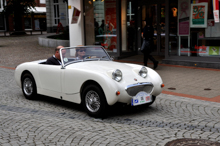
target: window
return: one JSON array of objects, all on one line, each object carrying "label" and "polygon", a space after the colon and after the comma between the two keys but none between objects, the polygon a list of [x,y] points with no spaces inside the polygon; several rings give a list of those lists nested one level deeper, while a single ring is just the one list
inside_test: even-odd
[{"label": "window", "polygon": [[103,1],[103,0],[86,0],[84,1],[85,5],[85,29],[86,45],[101,45],[109,52],[117,52],[116,46],[117,42],[116,27],[116,0],[107,0]]},{"label": "window", "polygon": [[1,12],[0,14],[0,30],[5,30],[5,21],[4,16]]},{"label": "window", "polygon": [[58,24],[60,22],[59,9],[59,0],[53,0],[54,16],[54,24]]},{"label": "window", "polygon": [[136,13],[135,9],[136,5],[136,2],[133,0],[121,0],[121,26],[122,30],[121,28],[122,39],[121,37],[122,43],[122,51],[125,52],[131,52],[136,51],[135,49],[136,43],[135,45],[136,34],[135,25],[136,19],[135,15]]},{"label": "window", "polygon": [[0,0],[0,12],[2,12],[4,8],[3,6],[5,5],[6,1],[4,0]]},{"label": "window", "polygon": [[41,5],[42,4],[45,4],[46,3],[45,0],[40,0]]},{"label": "window", "polygon": [[31,18],[26,18],[28,17],[24,18],[24,21],[25,29],[32,29],[32,27]]},{"label": "window", "polygon": [[[169,18],[170,23],[169,26],[169,56],[178,56],[199,57],[220,57],[220,23],[216,23],[213,16],[213,7],[212,0],[201,0],[195,1],[181,0],[177,1],[173,0],[170,0],[170,8],[178,8],[178,15],[176,18],[172,9],[170,9]],[[177,36],[173,35],[177,33]]]},{"label": "window", "polygon": [[0,0],[0,13],[3,8],[3,0]]}]

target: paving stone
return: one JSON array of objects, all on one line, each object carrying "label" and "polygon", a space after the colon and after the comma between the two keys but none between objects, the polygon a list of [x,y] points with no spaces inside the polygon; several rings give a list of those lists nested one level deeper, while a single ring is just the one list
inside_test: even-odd
[{"label": "paving stone", "polygon": [[[46,97],[42,97],[37,100],[26,100],[22,94],[21,90],[15,83],[13,79],[14,71],[6,69],[0,68],[0,90],[0,104],[0,145],[17,145],[29,145],[33,144],[40,145],[120,145],[145,145],[161,146],[174,139],[187,137],[188,138],[194,138],[209,139],[217,141],[220,141],[220,128],[219,123],[220,119],[219,114],[220,104],[202,101],[183,97],[160,94],[153,105],[148,108],[131,111],[130,107],[123,107],[126,108],[123,113],[117,113],[123,108],[119,107],[112,107],[116,112],[110,113],[110,116],[105,119],[95,119],[90,117],[81,109],[74,104],[70,104],[67,102],[62,102]],[[4,84],[8,84],[6,89]]]}]

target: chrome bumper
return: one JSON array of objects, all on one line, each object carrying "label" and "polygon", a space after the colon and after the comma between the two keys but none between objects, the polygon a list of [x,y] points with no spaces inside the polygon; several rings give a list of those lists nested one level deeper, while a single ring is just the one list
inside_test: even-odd
[{"label": "chrome bumper", "polygon": [[135,96],[138,92],[143,91],[150,94],[152,91],[154,87],[152,83],[148,82],[143,82],[145,83],[140,83],[129,85],[126,87],[125,88],[125,89],[130,96]]}]

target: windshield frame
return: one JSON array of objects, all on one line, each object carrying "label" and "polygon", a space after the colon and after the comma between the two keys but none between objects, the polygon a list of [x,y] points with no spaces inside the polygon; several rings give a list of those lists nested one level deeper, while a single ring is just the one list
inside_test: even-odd
[{"label": "windshield frame", "polygon": [[[91,45],[89,46],[74,46],[61,48],[59,51],[61,60],[62,69],[71,64],[79,62],[92,61],[98,61],[103,60],[108,61],[112,61],[111,57],[110,56],[104,48],[103,46]],[[85,58],[82,60],[76,60],[69,62],[65,64],[64,61],[63,55],[62,54],[62,50],[65,50],[70,49],[68,50],[75,48],[79,47],[77,48],[81,47],[79,48],[95,48],[93,47],[98,48],[100,48],[105,52],[106,56],[106,58],[91,58],[85,59]]]}]

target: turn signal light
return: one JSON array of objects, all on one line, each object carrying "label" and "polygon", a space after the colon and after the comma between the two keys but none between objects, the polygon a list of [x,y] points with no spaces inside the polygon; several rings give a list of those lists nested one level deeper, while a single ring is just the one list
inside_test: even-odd
[{"label": "turn signal light", "polygon": [[162,89],[165,85],[163,84],[161,84]]},{"label": "turn signal light", "polygon": [[116,95],[120,95],[120,92],[118,91],[117,90]]}]

